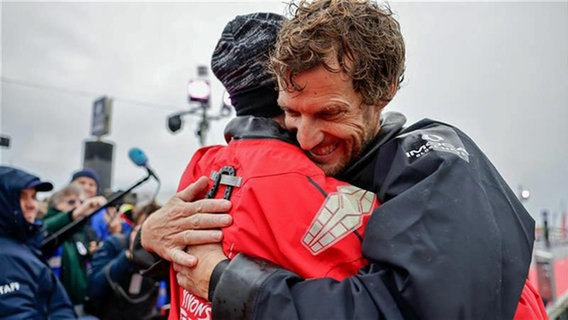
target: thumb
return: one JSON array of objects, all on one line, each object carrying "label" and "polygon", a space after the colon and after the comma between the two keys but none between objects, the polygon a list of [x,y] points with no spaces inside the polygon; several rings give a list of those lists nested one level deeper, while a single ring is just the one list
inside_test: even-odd
[{"label": "thumb", "polygon": [[204,193],[207,191],[208,185],[208,178],[205,176],[201,176],[200,178],[179,192],[178,191],[178,195],[180,199],[187,202],[197,200],[202,198]]}]

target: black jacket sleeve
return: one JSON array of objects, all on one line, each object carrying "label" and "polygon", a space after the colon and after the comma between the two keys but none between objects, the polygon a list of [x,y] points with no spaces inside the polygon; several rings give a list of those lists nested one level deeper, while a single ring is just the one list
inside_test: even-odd
[{"label": "black jacket sleeve", "polygon": [[513,317],[530,264],[534,231],[534,222],[505,182],[478,147],[458,129],[425,119],[381,145],[372,161],[363,167],[371,170],[374,176],[373,187],[382,204],[374,212],[366,228],[363,243],[363,254],[372,263],[360,270],[358,274],[339,282],[329,279],[303,279],[290,272],[244,256],[239,256],[232,261],[220,278],[214,292],[213,315],[220,319],[445,319],[509,319]]},{"label": "black jacket sleeve", "polygon": [[[296,274],[278,267],[264,260],[249,257],[243,254],[238,254],[229,264],[219,281],[214,292],[212,302],[214,319],[394,319],[412,319],[411,315],[404,316],[399,305],[383,281],[389,275],[387,270],[368,270],[339,282],[331,278],[305,280]],[[371,265],[367,268],[375,268]]]}]

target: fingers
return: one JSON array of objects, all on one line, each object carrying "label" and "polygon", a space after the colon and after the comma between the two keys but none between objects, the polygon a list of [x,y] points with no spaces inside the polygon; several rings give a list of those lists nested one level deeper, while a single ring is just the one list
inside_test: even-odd
[{"label": "fingers", "polygon": [[187,254],[182,251],[186,246],[220,242],[223,238],[222,231],[217,229],[230,225],[231,221],[231,216],[227,214],[197,214],[195,215],[174,221],[173,225],[175,228],[166,227],[162,228],[155,228],[157,225],[146,225],[149,220],[144,221],[143,231],[141,239],[141,243],[144,248],[161,256],[165,259],[171,261],[179,260],[178,263],[184,265],[189,265],[194,264],[194,257]]},{"label": "fingers", "polygon": [[174,263],[174,270],[176,270],[176,280],[179,285],[184,288],[188,289],[188,290],[193,287],[192,285],[191,278],[187,276],[184,275],[183,271],[181,272],[175,269],[179,269],[181,269],[178,267],[176,268],[176,265]]},{"label": "fingers", "polygon": [[101,206],[107,203],[107,199],[105,197],[101,196],[95,196],[97,197],[90,198],[85,201],[89,206],[95,208],[93,207]]},{"label": "fingers", "polygon": [[192,255],[178,251],[189,245],[193,245],[209,243],[216,243],[222,241],[222,234],[219,229],[228,226],[232,223],[232,217],[226,213],[231,209],[231,201],[219,199],[199,199],[208,186],[208,181],[207,177],[202,177],[195,182],[173,196],[158,210],[149,216],[142,225],[141,245],[149,251],[154,252],[166,259],[172,261],[179,259],[181,265],[188,265],[194,262],[189,257],[195,259]]},{"label": "fingers", "polygon": [[107,199],[103,196],[96,196],[95,198],[97,203],[100,205],[103,205],[107,203]]},{"label": "fingers", "polygon": [[209,280],[214,269],[218,264],[220,262],[227,259],[220,244],[211,244],[207,245],[192,246],[188,249],[197,261],[195,267],[190,267],[183,265],[174,263],[173,268],[176,273],[176,279],[179,285],[187,289],[196,295],[206,299],[208,295]]},{"label": "fingers", "polygon": [[185,218],[178,222],[181,230],[196,230],[213,229],[217,229],[229,226],[232,221],[231,215],[223,213],[224,214],[197,213],[193,215]]},{"label": "fingers", "polygon": [[203,176],[196,181],[188,186],[184,189],[178,193],[179,197],[184,201],[192,201],[196,199],[201,198],[200,195],[204,194],[207,189],[208,185],[208,181],[207,177]]},{"label": "fingers", "polygon": [[168,254],[171,261],[174,265],[174,270],[177,264],[180,268],[182,267],[191,268],[195,266],[197,262],[197,259],[193,256],[192,255],[187,253],[180,249],[172,249],[168,251]]},{"label": "fingers", "polygon": [[192,202],[188,202],[181,200],[180,195],[177,194],[169,199],[163,207],[155,212],[147,218],[152,221],[157,220],[162,220],[173,221],[189,217],[199,213],[221,213],[228,212],[231,207],[231,201],[220,199],[208,199],[196,200]]},{"label": "fingers", "polygon": [[101,206],[102,206],[107,203],[107,199],[101,196],[97,196],[97,197],[90,198],[86,200],[85,201],[85,202],[78,207],[77,208],[82,215],[89,213],[88,210],[92,210]]},{"label": "fingers", "polygon": [[173,269],[176,273],[188,274],[192,271],[190,270],[196,265],[192,266],[182,265],[182,264],[175,262],[172,261],[172,265]]},{"label": "fingers", "polygon": [[195,213],[220,213],[229,211],[231,208],[231,203],[229,200],[219,199],[201,199],[203,200],[198,200],[190,203],[192,208],[190,209]]},{"label": "fingers", "polygon": [[230,211],[231,204],[229,201],[216,199],[206,199],[188,203],[183,202],[172,206],[164,207],[151,215],[147,219],[144,223],[144,230],[148,230],[147,225],[156,232],[159,232],[161,237],[181,232],[185,230],[204,229],[216,229],[225,227],[231,224],[232,220],[231,216],[225,212]]},{"label": "fingers", "polygon": [[[226,200],[218,200],[206,199],[198,201],[195,201],[196,199],[202,199],[204,195],[208,189],[208,177],[202,176],[196,181],[177,193],[178,198],[185,202],[190,202],[194,201],[195,205],[203,205],[203,208],[198,208],[197,212],[219,212],[228,211],[230,208],[230,201]],[[205,201],[202,204],[201,201]]]},{"label": "fingers", "polygon": [[73,220],[83,217],[92,212],[92,210],[106,204],[107,200],[103,197],[102,196],[99,196],[91,198],[88,199],[83,203],[74,209],[73,214]]},{"label": "fingers", "polygon": [[207,298],[206,294],[208,289],[209,279],[204,279],[200,277],[201,275],[197,268],[200,266],[198,266],[195,268],[190,268],[174,263],[173,268],[175,272],[176,278],[177,283],[182,287],[188,290],[193,294],[201,297],[206,299]]},{"label": "fingers", "polygon": [[221,242],[223,236],[221,230],[189,230],[183,232],[179,234],[180,239],[177,241],[181,241],[186,246]]}]

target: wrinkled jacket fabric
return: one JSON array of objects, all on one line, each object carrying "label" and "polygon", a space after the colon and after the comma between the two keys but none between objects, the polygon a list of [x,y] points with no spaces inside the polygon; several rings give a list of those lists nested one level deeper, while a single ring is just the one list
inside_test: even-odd
[{"label": "wrinkled jacket fabric", "polygon": [[[229,187],[233,189],[229,198],[233,204],[229,212],[233,218],[232,225],[223,229],[223,250],[230,259],[241,252],[266,259],[298,274],[305,278],[330,277],[339,280],[356,273],[360,267],[368,263],[361,255],[361,240],[364,236],[364,227],[377,203],[374,194],[325,175],[323,171],[313,163],[295,143],[294,137],[280,128],[276,122],[266,118],[240,117],[231,120],[226,129],[226,138],[229,142],[227,146],[213,146],[201,148],[194,154],[183,175],[178,189],[183,189],[203,175],[209,176],[211,172],[224,173],[227,179],[234,169],[234,177],[240,181],[238,186],[232,187],[222,184],[210,197],[223,198]],[[207,319],[211,309],[206,302],[177,285],[172,269],[172,293],[170,319]],[[209,180],[210,188],[214,188],[215,177]]]},{"label": "wrinkled jacket fabric", "polygon": [[534,221],[487,158],[468,136],[455,127],[436,121],[426,119],[404,128],[405,119],[401,114],[391,113],[384,116],[379,136],[358,161],[349,167],[339,178],[376,193],[381,205],[372,214],[363,237],[363,254],[371,263],[361,268],[358,274],[339,282],[332,279],[303,279],[294,273],[246,255],[236,255],[221,276],[213,297],[213,317],[217,319],[486,319],[513,319],[522,293],[535,295],[525,283],[530,263],[534,237]]},{"label": "wrinkled jacket fabric", "polygon": [[72,305],[62,285],[47,264],[39,249],[40,225],[27,222],[24,218],[20,205],[20,195],[22,190],[33,181],[40,179],[17,169],[5,167],[0,167],[0,279],[0,318],[5,319],[76,319]]}]

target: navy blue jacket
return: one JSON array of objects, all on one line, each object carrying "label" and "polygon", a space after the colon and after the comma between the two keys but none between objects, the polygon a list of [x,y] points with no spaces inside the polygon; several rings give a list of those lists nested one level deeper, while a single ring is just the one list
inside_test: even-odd
[{"label": "navy blue jacket", "polygon": [[[106,320],[123,319],[148,319],[157,313],[156,303],[159,292],[159,282],[139,275],[136,266],[127,258],[125,253],[128,248],[128,235],[122,234],[114,234],[105,239],[102,246],[93,256],[91,265],[92,269],[89,277],[86,308],[90,308],[88,312]],[[132,281],[136,281],[137,277],[139,287],[135,293],[130,290],[133,286]]]},{"label": "navy blue jacket", "polygon": [[506,319],[513,318],[529,269],[534,238],[534,221],[487,158],[471,139],[458,129],[443,123],[426,119],[404,129],[405,117],[393,113],[384,115],[379,136],[361,158],[337,178],[375,192],[381,204],[374,212],[366,228],[362,253],[371,262],[355,275],[340,282],[330,279],[304,279],[293,273],[263,261],[238,254],[228,265],[218,280],[213,297],[213,318],[219,319]]},{"label": "navy blue jacket", "polygon": [[22,190],[34,180],[39,180],[38,178],[18,169],[0,166],[0,319],[77,319],[73,307],[63,287],[44,259],[39,248],[40,231],[41,225],[29,223],[24,219],[20,204],[20,195]]}]

